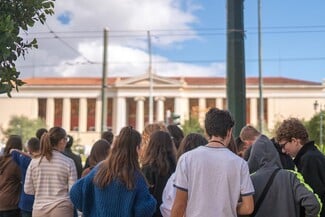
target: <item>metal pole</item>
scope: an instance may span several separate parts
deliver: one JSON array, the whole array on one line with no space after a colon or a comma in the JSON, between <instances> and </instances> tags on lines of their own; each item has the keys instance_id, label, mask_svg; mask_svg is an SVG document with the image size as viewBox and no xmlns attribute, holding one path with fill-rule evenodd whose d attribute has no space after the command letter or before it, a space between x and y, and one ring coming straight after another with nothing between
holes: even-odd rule
<instances>
[{"instance_id":1,"label":"metal pole","mask_svg":"<svg viewBox=\"0 0 325 217\"><path fill-rule=\"evenodd\" d=\"M246 94L245 67L244 44L244 33L243 10L243 0L227 0L227 96L228 108L231 113L236 121L233 132L234 136L238 136L242 127L246 125Z\"/></svg>"},{"instance_id":2,"label":"metal pole","mask_svg":"<svg viewBox=\"0 0 325 217\"><path fill-rule=\"evenodd\" d=\"M148 41L148 45L149 63L148 73L149 75L149 122L150 124L153 123L153 82L152 65L151 48L151 38L150 31L147 31Z\"/></svg>"},{"instance_id":3,"label":"metal pole","mask_svg":"<svg viewBox=\"0 0 325 217\"><path fill-rule=\"evenodd\" d=\"M262 69L262 53L261 34L261 0L258 0L258 62L259 88L259 103L258 112L259 110L258 121L259 130L262 134L263 133L263 129L264 113L264 109L263 92L263 88Z\"/></svg>"},{"instance_id":4,"label":"metal pole","mask_svg":"<svg viewBox=\"0 0 325 217\"><path fill-rule=\"evenodd\" d=\"M101 126L100 133L107 130L107 99L106 95L107 89L107 56L108 50L107 52L108 44L108 29L106 28L104 28L103 50L103 65L102 78L101 97L102 102L101 111Z\"/></svg>"}]
</instances>

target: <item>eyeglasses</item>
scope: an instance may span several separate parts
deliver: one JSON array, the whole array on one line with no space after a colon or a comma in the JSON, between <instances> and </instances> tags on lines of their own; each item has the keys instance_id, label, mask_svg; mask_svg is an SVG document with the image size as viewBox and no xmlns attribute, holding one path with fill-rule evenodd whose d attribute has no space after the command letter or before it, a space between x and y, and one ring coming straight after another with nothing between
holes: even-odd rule
<instances>
[{"instance_id":1,"label":"eyeglasses","mask_svg":"<svg viewBox=\"0 0 325 217\"><path fill-rule=\"evenodd\" d=\"M282 144L279 144L280 148L283 149L284 149L286 145L289 141L286 142Z\"/></svg>"}]
</instances>

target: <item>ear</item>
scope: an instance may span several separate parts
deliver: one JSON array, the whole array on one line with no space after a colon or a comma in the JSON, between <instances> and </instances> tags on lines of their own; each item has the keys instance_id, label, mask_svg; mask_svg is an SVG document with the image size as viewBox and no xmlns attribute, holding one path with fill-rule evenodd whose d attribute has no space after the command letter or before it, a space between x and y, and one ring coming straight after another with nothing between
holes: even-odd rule
<instances>
[{"instance_id":1,"label":"ear","mask_svg":"<svg viewBox=\"0 0 325 217\"><path fill-rule=\"evenodd\" d=\"M227 136L232 136L232 134L233 128L230 128L227 133Z\"/></svg>"}]
</instances>

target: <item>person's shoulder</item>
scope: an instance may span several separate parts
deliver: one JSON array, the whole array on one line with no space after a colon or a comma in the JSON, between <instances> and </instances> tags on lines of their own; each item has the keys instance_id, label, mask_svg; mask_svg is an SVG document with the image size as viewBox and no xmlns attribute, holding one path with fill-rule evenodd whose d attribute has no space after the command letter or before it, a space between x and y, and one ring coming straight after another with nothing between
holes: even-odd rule
<instances>
[{"instance_id":1,"label":"person's shoulder","mask_svg":"<svg viewBox=\"0 0 325 217\"><path fill-rule=\"evenodd\" d=\"M73 159L62 152L54 151L53 154L53 156L56 156L59 160L68 164L70 164L74 165L74 161Z\"/></svg>"}]
</instances>

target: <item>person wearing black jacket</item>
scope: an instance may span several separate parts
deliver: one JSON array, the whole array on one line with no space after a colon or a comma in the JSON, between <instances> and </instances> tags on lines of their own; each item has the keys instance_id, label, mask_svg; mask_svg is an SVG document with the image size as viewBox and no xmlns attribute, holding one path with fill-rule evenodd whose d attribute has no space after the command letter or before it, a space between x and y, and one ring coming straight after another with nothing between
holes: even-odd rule
<instances>
[{"instance_id":1,"label":"person wearing black jacket","mask_svg":"<svg viewBox=\"0 0 325 217\"><path fill-rule=\"evenodd\" d=\"M324 205L325 203L325 157L318 149L315 145L314 142L309 140L308 132L304 126L301 121L295 118L290 118L283 121L280 125L276 132L276 139L280 146L283 152L287 153L294 158L294 162L298 170L303 176L305 182L311 186L315 193L317 193L321 200ZM325 206L323 206L320 217L325 217Z\"/></svg>"},{"instance_id":2,"label":"person wearing black jacket","mask_svg":"<svg viewBox=\"0 0 325 217\"><path fill-rule=\"evenodd\" d=\"M75 164L77 172L78 180L81 176L82 172L82 163L80 155L74 154L71 148L73 144L73 137L71 135L67 135L67 143L64 152L64 154L73 160Z\"/></svg>"}]
</instances>

